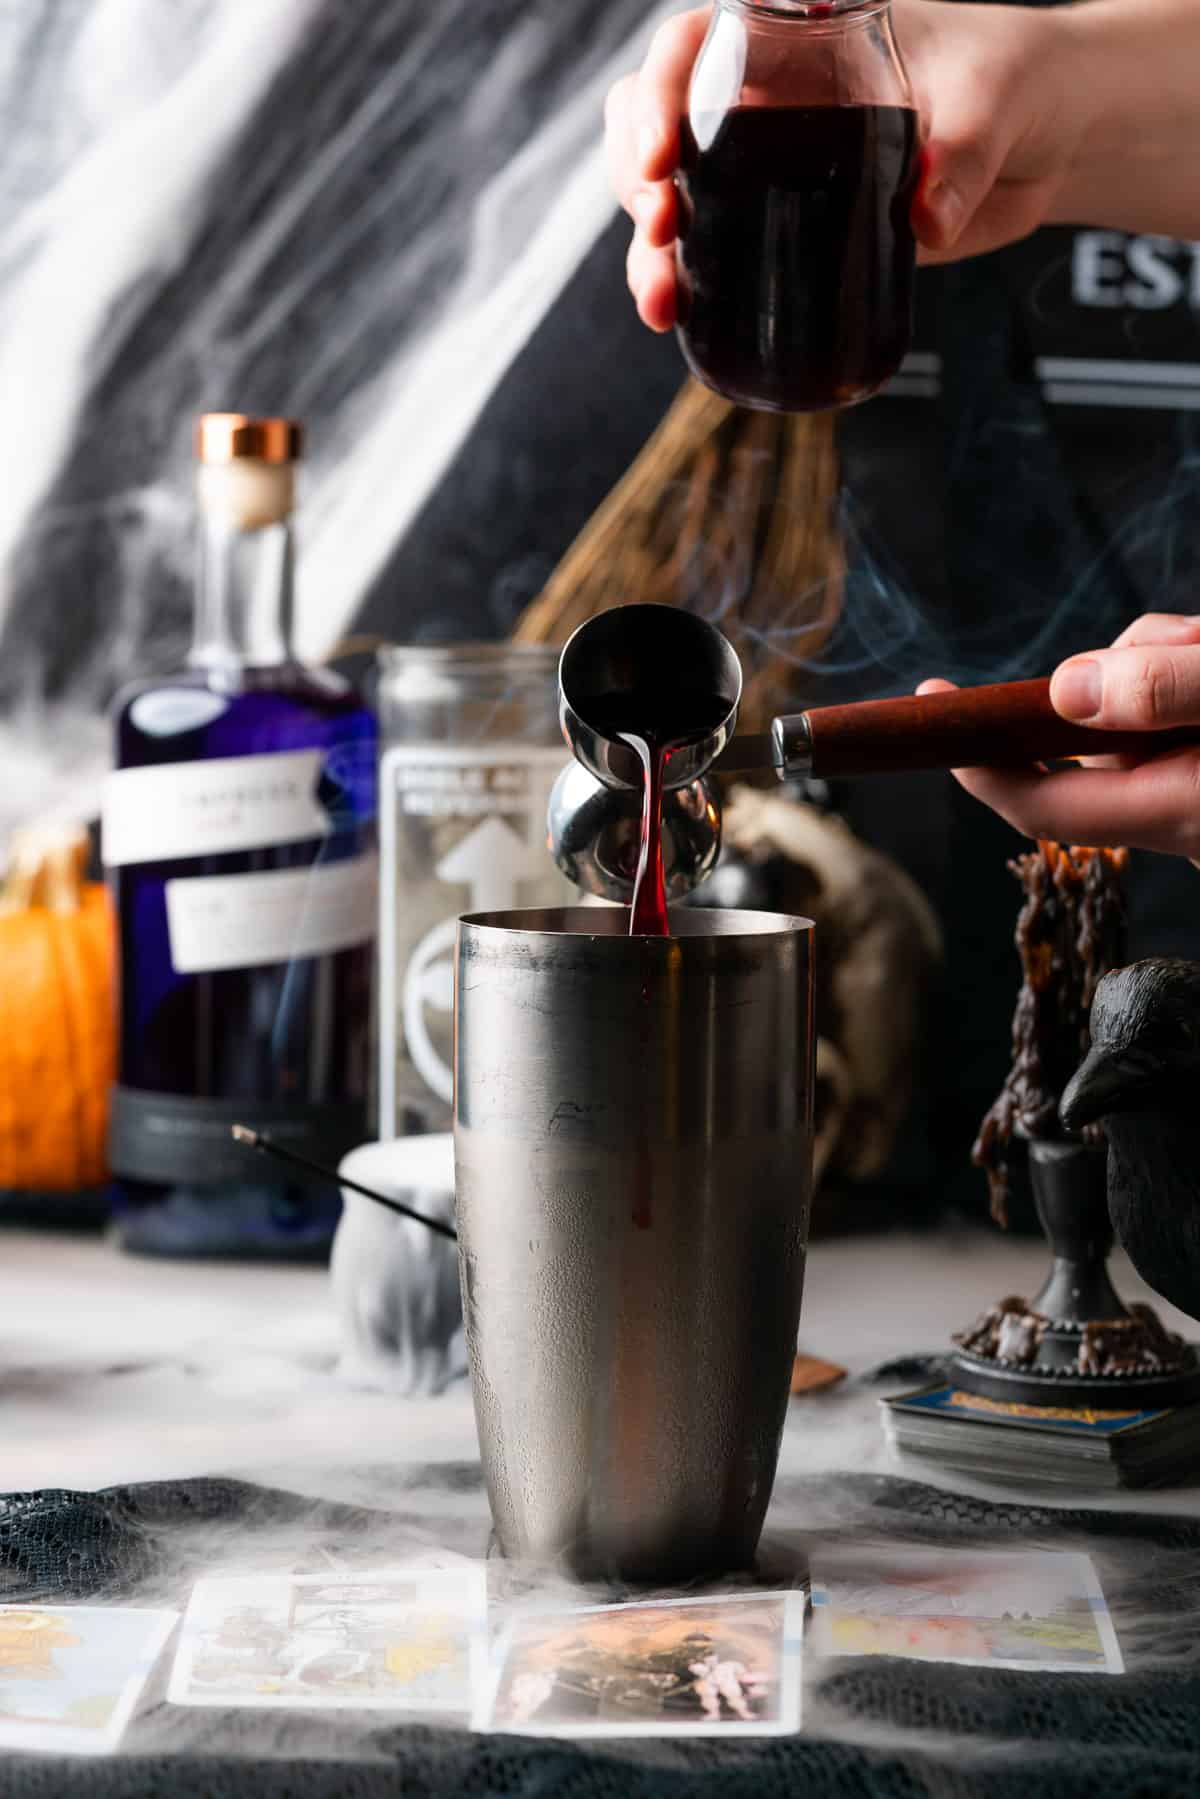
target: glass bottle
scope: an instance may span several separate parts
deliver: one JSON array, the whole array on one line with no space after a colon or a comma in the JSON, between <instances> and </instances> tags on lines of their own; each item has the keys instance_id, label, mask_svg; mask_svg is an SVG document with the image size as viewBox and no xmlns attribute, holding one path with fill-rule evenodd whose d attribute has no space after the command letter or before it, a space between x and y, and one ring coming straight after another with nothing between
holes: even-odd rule
<instances>
[{"instance_id":1,"label":"glass bottle","mask_svg":"<svg viewBox=\"0 0 1200 1799\"><path fill-rule=\"evenodd\" d=\"M264 1130L289 1147L329 1164L367 1134L372 946L377 906L374 715L339 674L302 666L292 653L293 493L301 431L293 421L211 414L201 421L198 439L199 554L194 638L184 671L131 686L115 702L115 770L104 793L103 848L118 915L120 986L119 1064L111 1136L117 1233L127 1248L151 1253L321 1255L329 1248L340 1205L336 1189L298 1183L230 1139L234 1121Z\"/></svg>"},{"instance_id":2,"label":"glass bottle","mask_svg":"<svg viewBox=\"0 0 1200 1799\"><path fill-rule=\"evenodd\" d=\"M679 339L692 373L725 397L747 406L787 413L854 405L877 391L898 368L911 343L915 248L910 212L919 170L921 132L910 83L892 31L889 0L718 0L690 85L679 176Z\"/></svg>"},{"instance_id":3,"label":"glass bottle","mask_svg":"<svg viewBox=\"0 0 1200 1799\"><path fill-rule=\"evenodd\" d=\"M384 1137L450 1129L452 1096L453 969L456 917L464 912L577 903L577 890L559 873L547 847L547 807L551 788L568 759L558 720L558 649L553 646L467 643L396 646L381 652L378 691L382 746L380 773L381 898L380 903L380 1136Z\"/></svg>"}]
</instances>

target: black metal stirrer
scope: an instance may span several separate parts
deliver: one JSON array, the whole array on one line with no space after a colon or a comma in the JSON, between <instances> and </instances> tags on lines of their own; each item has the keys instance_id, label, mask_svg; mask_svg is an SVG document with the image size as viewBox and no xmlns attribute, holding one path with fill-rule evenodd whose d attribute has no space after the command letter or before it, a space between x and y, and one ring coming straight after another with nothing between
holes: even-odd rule
<instances>
[{"instance_id":1,"label":"black metal stirrer","mask_svg":"<svg viewBox=\"0 0 1200 1799\"><path fill-rule=\"evenodd\" d=\"M235 1124L230 1128L233 1139L249 1148L296 1167L323 1180L353 1191L398 1214L420 1223L436 1233L452 1241L457 1241L457 1232L453 1227L419 1212L402 1202L383 1194L280 1145L262 1133L240 1124Z\"/></svg>"}]
</instances>

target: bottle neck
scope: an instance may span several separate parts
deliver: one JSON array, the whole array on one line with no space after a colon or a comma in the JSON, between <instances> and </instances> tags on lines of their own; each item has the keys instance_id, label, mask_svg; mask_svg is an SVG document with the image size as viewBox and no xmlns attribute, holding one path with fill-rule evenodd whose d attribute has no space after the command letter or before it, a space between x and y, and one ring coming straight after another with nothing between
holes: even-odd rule
<instances>
[{"instance_id":1,"label":"bottle neck","mask_svg":"<svg viewBox=\"0 0 1200 1799\"><path fill-rule=\"evenodd\" d=\"M244 464L200 470L200 513L193 644L188 658L191 665L217 671L280 665L292 660L293 580L294 549L291 513L291 469L270 470L270 479L246 482Z\"/></svg>"},{"instance_id":2,"label":"bottle neck","mask_svg":"<svg viewBox=\"0 0 1200 1799\"><path fill-rule=\"evenodd\" d=\"M870 21L890 12L891 0L717 0L721 9L766 26L805 24L814 36L844 30Z\"/></svg>"}]
</instances>

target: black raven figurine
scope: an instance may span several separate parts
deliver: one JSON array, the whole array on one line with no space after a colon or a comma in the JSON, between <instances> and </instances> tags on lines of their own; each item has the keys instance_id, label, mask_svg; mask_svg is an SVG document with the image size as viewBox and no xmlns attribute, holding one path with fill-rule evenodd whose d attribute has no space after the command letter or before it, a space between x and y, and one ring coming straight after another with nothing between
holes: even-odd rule
<instances>
[{"instance_id":1,"label":"black raven figurine","mask_svg":"<svg viewBox=\"0 0 1200 1799\"><path fill-rule=\"evenodd\" d=\"M1200 1319L1200 963L1164 958L1142 961L1109 973L1098 984L1090 1015L1091 1049L1063 1094L1059 1117L1072 1133L1103 1119L1109 1144L1108 1203L1114 1231L1140 1274L1151 1287L1188 1315Z\"/></svg>"}]
</instances>

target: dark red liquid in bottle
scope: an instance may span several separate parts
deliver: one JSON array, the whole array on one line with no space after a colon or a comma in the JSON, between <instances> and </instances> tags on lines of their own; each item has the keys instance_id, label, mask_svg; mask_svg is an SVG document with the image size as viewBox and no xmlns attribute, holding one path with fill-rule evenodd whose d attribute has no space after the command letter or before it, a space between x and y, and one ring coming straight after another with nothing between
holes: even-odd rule
<instances>
[{"instance_id":1,"label":"dark red liquid in bottle","mask_svg":"<svg viewBox=\"0 0 1200 1799\"><path fill-rule=\"evenodd\" d=\"M662 833L663 800L673 755L711 735L728 718L731 702L711 693L637 691L603 696L587 704L588 721L607 738L627 743L641 762L643 802L639 859L630 914L630 935L669 935Z\"/></svg>"},{"instance_id":2,"label":"dark red liquid in bottle","mask_svg":"<svg viewBox=\"0 0 1200 1799\"><path fill-rule=\"evenodd\" d=\"M704 382L738 403L779 411L811 411L847 405L870 396L895 372L910 346L915 253L910 211L919 171L917 114L905 106L739 107L722 116L685 123L680 192L680 338L688 365Z\"/></svg>"}]
</instances>

